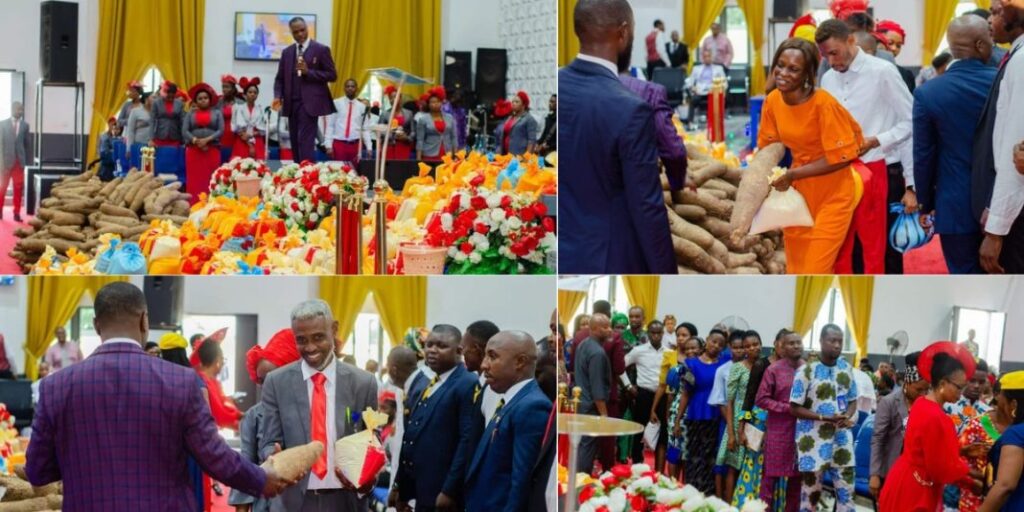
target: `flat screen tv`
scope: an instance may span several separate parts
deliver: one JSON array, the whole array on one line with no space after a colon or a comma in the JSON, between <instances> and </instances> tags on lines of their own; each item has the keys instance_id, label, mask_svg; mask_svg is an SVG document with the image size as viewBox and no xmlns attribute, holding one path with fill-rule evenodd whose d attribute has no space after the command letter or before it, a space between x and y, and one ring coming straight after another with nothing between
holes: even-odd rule
<instances>
[{"instance_id":1,"label":"flat screen tv","mask_svg":"<svg viewBox=\"0 0 1024 512\"><path fill-rule=\"evenodd\" d=\"M301 17L306 21L310 39L316 39L316 15L295 13L274 13L236 12L235 17L234 50L234 59L239 60L272 61L279 60L284 49L294 43L289 26L289 21L295 17Z\"/></svg>"}]
</instances>

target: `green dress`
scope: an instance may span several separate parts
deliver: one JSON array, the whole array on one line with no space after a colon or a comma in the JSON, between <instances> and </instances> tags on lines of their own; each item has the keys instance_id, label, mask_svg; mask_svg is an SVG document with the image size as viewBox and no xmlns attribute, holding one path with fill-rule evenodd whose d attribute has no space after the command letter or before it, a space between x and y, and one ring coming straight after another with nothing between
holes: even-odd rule
<instances>
[{"instance_id":1,"label":"green dress","mask_svg":"<svg viewBox=\"0 0 1024 512\"><path fill-rule=\"evenodd\" d=\"M731 366L726 383L726 399L733 402L733 430L738 429L739 420L744 413L742 407L751 371L743 363L736 363ZM723 434L715 463L720 466L727 465L738 470L742 467L746 447L740 446L737 432L736 448L732 450L727 450L728 437Z\"/></svg>"}]
</instances>

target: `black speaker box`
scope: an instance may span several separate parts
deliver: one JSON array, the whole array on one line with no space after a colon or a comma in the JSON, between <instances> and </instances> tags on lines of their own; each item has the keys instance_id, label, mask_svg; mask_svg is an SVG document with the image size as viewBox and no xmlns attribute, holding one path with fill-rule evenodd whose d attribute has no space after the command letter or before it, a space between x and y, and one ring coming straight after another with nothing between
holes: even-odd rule
<instances>
[{"instance_id":1,"label":"black speaker box","mask_svg":"<svg viewBox=\"0 0 1024 512\"><path fill-rule=\"evenodd\" d=\"M40 50L40 73L43 80L49 82L71 83L77 81L78 35L78 3L48 0L41 2Z\"/></svg>"},{"instance_id":2,"label":"black speaker box","mask_svg":"<svg viewBox=\"0 0 1024 512\"><path fill-rule=\"evenodd\" d=\"M173 330L181 325L181 314L184 283L183 277L177 276L154 276L144 278L144 292L147 303L150 329Z\"/></svg>"},{"instance_id":3,"label":"black speaker box","mask_svg":"<svg viewBox=\"0 0 1024 512\"><path fill-rule=\"evenodd\" d=\"M475 85L475 89L479 102L485 105L489 105L498 100L506 97L506 82L508 63L507 51L502 49L477 48L477 67Z\"/></svg>"},{"instance_id":4,"label":"black speaker box","mask_svg":"<svg viewBox=\"0 0 1024 512\"><path fill-rule=\"evenodd\" d=\"M447 91L453 91L459 89L465 90L471 88L471 52L455 51L445 51L444 70L444 86Z\"/></svg>"},{"instance_id":5,"label":"black speaker box","mask_svg":"<svg viewBox=\"0 0 1024 512\"><path fill-rule=\"evenodd\" d=\"M795 19L801 16L800 8L801 0L775 0L773 6L773 18L790 19Z\"/></svg>"}]
</instances>

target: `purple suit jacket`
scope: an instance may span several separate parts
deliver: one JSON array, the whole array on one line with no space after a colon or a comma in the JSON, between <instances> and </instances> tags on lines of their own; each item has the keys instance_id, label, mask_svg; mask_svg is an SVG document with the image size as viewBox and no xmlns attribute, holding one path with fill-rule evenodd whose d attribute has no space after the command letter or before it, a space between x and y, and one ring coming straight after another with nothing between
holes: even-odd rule
<instances>
[{"instance_id":1,"label":"purple suit jacket","mask_svg":"<svg viewBox=\"0 0 1024 512\"><path fill-rule=\"evenodd\" d=\"M196 503L186 466L187 456L191 454L212 478L251 495L261 495L266 479L264 471L232 450L219 435L194 371L147 355L138 344L105 343L83 362L54 373L41 381L40 400L35 412L25 470L31 483L37 487L63 479L65 511L196 511Z\"/></svg>"},{"instance_id":2,"label":"purple suit jacket","mask_svg":"<svg viewBox=\"0 0 1024 512\"><path fill-rule=\"evenodd\" d=\"M658 154L664 166L671 187L675 190L679 190L684 186L687 169L686 150L682 139L678 134L672 123L672 110L667 101L667 95L665 87L657 83L643 81L628 75L618 76L625 87L642 99L654 109L654 121Z\"/></svg>"},{"instance_id":3,"label":"purple suit jacket","mask_svg":"<svg viewBox=\"0 0 1024 512\"><path fill-rule=\"evenodd\" d=\"M336 111L328 84L337 80L337 74L330 49L314 40L307 40L308 46L304 52L304 59L309 70L300 77L296 75L296 62L297 45L293 44L285 49L282 53L274 86L274 97L283 100L283 116L292 117L294 107L292 103L293 89L298 86L301 96L302 108L308 115L316 117L328 115Z\"/></svg>"}]
</instances>

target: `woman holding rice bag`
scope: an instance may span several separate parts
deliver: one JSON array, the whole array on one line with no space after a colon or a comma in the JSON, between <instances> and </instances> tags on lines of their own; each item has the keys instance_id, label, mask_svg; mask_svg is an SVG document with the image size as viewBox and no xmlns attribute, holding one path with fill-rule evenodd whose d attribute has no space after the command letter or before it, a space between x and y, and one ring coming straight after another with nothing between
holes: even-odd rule
<instances>
[{"instance_id":1,"label":"woman holding rice bag","mask_svg":"<svg viewBox=\"0 0 1024 512\"><path fill-rule=\"evenodd\" d=\"M765 99L758 136L758 147L765 147L775 142L782 142L793 154L792 167L772 183L779 192L794 186L803 196L814 219L814 226L786 228L783 232L788 274L831 274L852 220L857 200L857 185L851 165L857 160L863 137L859 125L837 100L825 91L816 89L815 79L820 58L816 45L801 39L791 38L779 45L772 62L772 72L777 87Z\"/></svg>"}]
</instances>

